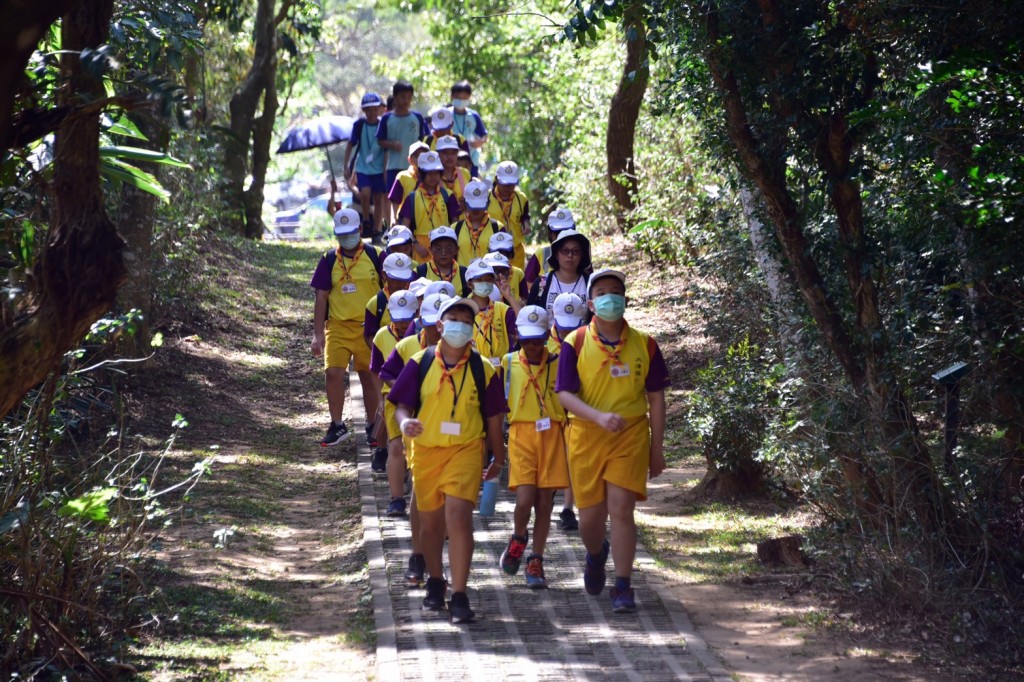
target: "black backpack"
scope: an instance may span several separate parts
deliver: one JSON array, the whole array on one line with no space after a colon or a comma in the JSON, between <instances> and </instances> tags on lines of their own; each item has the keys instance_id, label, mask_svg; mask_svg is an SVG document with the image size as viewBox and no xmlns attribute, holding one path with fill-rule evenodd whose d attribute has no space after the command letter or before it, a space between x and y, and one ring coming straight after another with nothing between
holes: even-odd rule
<instances>
[{"instance_id":1,"label":"black backpack","mask_svg":"<svg viewBox=\"0 0 1024 682\"><path fill-rule=\"evenodd\" d=\"M380 254L376 247L364 243L363 246L364 251L376 271L378 283L378 288L383 289L384 284ZM332 271L336 260L336 249L331 249L326 252L324 256L327 262L328 271Z\"/></svg>"},{"instance_id":2,"label":"black backpack","mask_svg":"<svg viewBox=\"0 0 1024 682\"><path fill-rule=\"evenodd\" d=\"M481 414L485 427L487 420L484 413L486 384L482 356L475 350L471 350L468 365L475 383L480 404ZM418 386L421 390L422 384L435 358L435 347L430 347L425 349L422 357L418 365ZM419 414L419 406L415 413Z\"/></svg>"}]
</instances>

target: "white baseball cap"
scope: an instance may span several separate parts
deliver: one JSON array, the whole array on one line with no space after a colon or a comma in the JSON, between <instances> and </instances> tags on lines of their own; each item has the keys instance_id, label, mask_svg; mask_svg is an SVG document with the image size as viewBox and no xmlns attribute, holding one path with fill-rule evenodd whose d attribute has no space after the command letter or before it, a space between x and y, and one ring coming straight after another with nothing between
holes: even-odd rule
<instances>
[{"instance_id":1,"label":"white baseball cap","mask_svg":"<svg viewBox=\"0 0 1024 682\"><path fill-rule=\"evenodd\" d=\"M566 329L575 329L582 325L586 310L585 304L582 298L576 294L569 292L558 294L553 303L552 311L555 323L559 328Z\"/></svg>"},{"instance_id":2,"label":"white baseball cap","mask_svg":"<svg viewBox=\"0 0 1024 682\"><path fill-rule=\"evenodd\" d=\"M408 156L411 157L416 153L420 151L429 151L430 149L429 145L419 140L410 145Z\"/></svg>"},{"instance_id":3,"label":"white baseball cap","mask_svg":"<svg viewBox=\"0 0 1024 682\"><path fill-rule=\"evenodd\" d=\"M451 150L458 150L459 146L458 142L454 136L446 135L437 139L435 147L436 151Z\"/></svg>"},{"instance_id":4,"label":"white baseball cap","mask_svg":"<svg viewBox=\"0 0 1024 682\"><path fill-rule=\"evenodd\" d=\"M425 289L431 281L425 277L420 277L409 284L408 291L409 291L418 298L423 298L425 295Z\"/></svg>"},{"instance_id":5,"label":"white baseball cap","mask_svg":"<svg viewBox=\"0 0 1024 682\"><path fill-rule=\"evenodd\" d=\"M498 164L496 172L496 178L497 184L511 185L518 184L520 173L518 165L514 162L510 161L504 161Z\"/></svg>"},{"instance_id":6,"label":"white baseball cap","mask_svg":"<svg viewBox=\"0 0 1024 682\"><path fill-rule=\"evenodd\" d=\"M402 225L396 225L389 229L386 236L386 242L388 247L390 247L412 242L413 240L413 235L410 229Z\"/></svg>"},{"instance_id":7,"label":"white baseball cap","mask_svg":"<svg viewBox=\"0 0 1024 682\"><path fill-rule=\"evenodd\" d=\"M454 120L452 112L447 109L442 107L435 110L431 113L431 126L433 130L444 130L452 127Z\"/></svg>"},{"instance_id":8,"label":"white baseball cap","mask_svg":"<svg viewBox=\"0 0 1024 682\"><path fill-rule=\"evenodd\" d=\"M516 326L519 339L541 339L546 338L550 331L550 323L548 314L545 308L534 305L529 305L522 308L516 318Z\"/></svg>"},{"instance_id":9,"label":"white baseball cap","mask_svg":"<svg viewBox=\"0 0 1024 682\"><path fill-rule=\"evenodd\" d=\"M446 238L458 242L458 237L454 230L449 226L440 226L429 232L429 238L431 243L437 240Z\"/></svg>"},{"instance_id":10,"label":"white baseball cap","mask_svg":"<svg viewBox=\"0 0 1024 682\"><path fill-rule=\"evenodd\" d=\"M486 275L495 275L493 268L482 258L478 258L470 263L465 272L465 278L467 282L471 281L479 277Z\"/></svg>"},{"instance_id":11,"label":"white baseball cap","mask_svg":"<svg viewBox=\"0 0 1024 682\"><path fill-rule=\"evenodd\" d=\"M433 151L426 151L419 156L417 160L418 169L423 172L438 171L443 171L443 166L437 153Z\"/></svg>"},{"instance_id":12,"label":"white baseball cap","mask_svg":"<svg viewBox=\"0 0 1024 682\"><path fill-rule=\"evenodd\" d=\"M451 282L440 280L427 282L423 290L424 297L436 293L443 293L450 297L455 297L455 286Z\"/></svg>"},{"instance_id":13,"label":"white baseball cap","mask_svg":"<svg viewBox=\"0 0 1024 682\"><path fill-rule=\"evenodd\" d=\"M420 314L421 322L425 325L432 325L436 323L440 317L442 303L452 297L442 293L437 293L424 297L423 301L420 307Z\"/></svg>"},{"instance_id":14,"label":"white baseball cap","mask_svg":"<svg viewBox=\"0 0 1024 682\"><path fill-rule=\"evenodd\" d=\"M513 251L514 249L514 241L511 234L507 232L494 232L489 240L488 245L489 250L493 252L502 250Z\"/></svg>"},{"instance_id":15,"label":"white baseball cap","mask_svg":"<svg viewBox=\"0 0 1024 682\"><path fill-rule=\"evenodd\" d=\"M464 190L464 199L468 208L475 210L482 210L487 208L490 200L489 194L490 190L489 186L485 183L479 180L473 180L467 184Z\"/></svg>"},{"instance_id":16,"label":"white baseball cap","mask_svg":"<svg viewBox=\"0 0 1024 682\"><path fill-rule=\"evenodd\" d=\"M572 213L569 209L561 207L552 211L547 218L547 227L553 231L575 228L575 222Z\"/></svg>"},{"instance_id":17,"label":"white baseball cap","mask_svg":"<svg viewBox=\"0 0 1024 682\"><path fill-rule=\"evenodd\" d=\"M361 230L361 221L360 214L355 210L348 208L344 208L337 211L333 216L334 224L333 232L336 236L340 236L350 234Z\"/></svg>"},{"instance_id":18,"label":"white baseball cap","mask_svg":"<svg viewBox=\"0 0 1024 682\"><path fill-rule=\"evenodd\" d=\"M588 297L595 282L606 277L613 277L619 280L625 288L626 282L626 278L625 274L618 270L606 268L595 272L591 274L588 280L587 291Z\"/></svg>"},{"instance_id":19,"label":"white baseball cap","mask_svg":"<svg viewBox=\"0 0 1024 682\"><path fill-rule=\"evenodd\" d=\"M440 305L438 317L442 316L448 310L457 306L466 306L470 308L474 317L479 311L479 306L470 298L459 297L459 298L451 297L444 300Z\"/></svg>"},{"instance_id":20,"label":"white baseball cap","mask_svg":"<svg viewBox=\"0 0 1024 682\"><path fill-rule=\"evenodd\" d=\"M413 319L416 315L419 305L417 297L412 293L405 290L395 292L389 297L387 308L393 321L408 321Z\"/></svg>"},{"instance_id":21,"label":"white baseball cap","mask_svg":"<svg viewBox=\"0 0 1024 682\"><path fill-rule=\"evenodd\" d=\"M503 268L510 269L511 265L508 258L503 254L495 252L490 252L483 257L482 260L493 268Z\"/></svg>"},{"instance_id":22,"label":"white baseball cap","mask_svg":"<svg viewBox=\"0 0 1024 682\"><path fill-rule=\"evenodd\" d=\"M383 265L384 273L388 278L405 281L409 281L413 280L414 276L411 259L406 255L399 253L389 254L384 260Z\"/></svg>"}]
</instances>

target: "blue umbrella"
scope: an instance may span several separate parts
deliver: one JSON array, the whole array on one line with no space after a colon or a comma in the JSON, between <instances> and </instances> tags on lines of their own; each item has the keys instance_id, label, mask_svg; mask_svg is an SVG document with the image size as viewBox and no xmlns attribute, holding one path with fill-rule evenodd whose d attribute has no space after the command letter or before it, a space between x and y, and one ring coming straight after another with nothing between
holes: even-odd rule
<instances>
[{"instance_id":1,"label":"blue umbrella","mask_svg":"<svg viewBox=\"0 0 1024 682\"><path fill-rule=\"evenodd\" d=\"M294 152L323 147L349 140L351 136L354 119L348 116L334 115L319 118L293 127L286 132L284 140L277 150L278 154ZM334 178L333 166L328 152L328 161L332 177Z\"/></svg>"}]
</instances>

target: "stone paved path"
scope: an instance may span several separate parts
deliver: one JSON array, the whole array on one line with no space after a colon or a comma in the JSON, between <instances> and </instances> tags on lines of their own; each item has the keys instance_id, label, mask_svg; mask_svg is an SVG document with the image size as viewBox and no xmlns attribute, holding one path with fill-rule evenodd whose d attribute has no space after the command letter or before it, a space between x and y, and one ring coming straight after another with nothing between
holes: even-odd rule
<instances>
[{"instance_id":1,"label":"stone paved path","mask_svg":"<svg viewBox=\"0 0 1024 682\"><path fill-rule=\"evenodd\" d=\"M479 622L468 625L451 625L445 616L420 609L424 591L406 588L403 576L410 551L409 518L391 519L384 514L389 497L385 476L370 472L370 451L364 446L359 449L359 472L363 519L378 636L376 679L381 680L471 680L480 682L557 680L654 682L664 680L721 680L730 678L696 632L679 604L659 597L658 588L661 581L649 556L639 551L633 583L639 608L636 615L612 614L607 589L597 598L584 592L581 569L585 551L576 532L562 532L554 521L545 554L545 570L550 589L535 591L527 590L522 572L508 577L497 564L511 531L513 499L507 488L500 494L495 516L485 519L474 513L475 546L468 593ZM362 424L357 422L353 432L363 434Z\"/></svg>"}]
</instances>

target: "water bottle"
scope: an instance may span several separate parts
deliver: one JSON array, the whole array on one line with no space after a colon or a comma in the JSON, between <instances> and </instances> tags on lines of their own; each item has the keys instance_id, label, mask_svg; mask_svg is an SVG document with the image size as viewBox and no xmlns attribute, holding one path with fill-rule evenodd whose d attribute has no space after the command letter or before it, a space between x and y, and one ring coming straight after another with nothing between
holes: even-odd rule
<instances>
[{"instance_id":1,"label":"water bottle","mask_svg":"<svg viewBox=\"0 0 1024 682\"><path fill-rule=\"evenodd\" d=\"M483 517L488 517L494 515L499 486L498 477L484 481L479 504L479 515Z\"/></svg>"}]
</instances>

